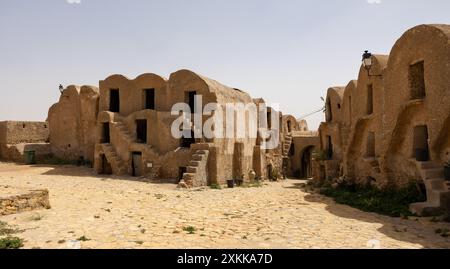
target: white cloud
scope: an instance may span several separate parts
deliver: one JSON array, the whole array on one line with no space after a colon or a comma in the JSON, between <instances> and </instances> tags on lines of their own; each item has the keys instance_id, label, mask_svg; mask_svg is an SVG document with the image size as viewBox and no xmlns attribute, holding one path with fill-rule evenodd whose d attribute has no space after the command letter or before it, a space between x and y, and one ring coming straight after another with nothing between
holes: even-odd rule
<instances>
[{"instance_id":1,"label":"white cloud","mask_svg":"<svg viewBox=\"0 0 450 269\"><path fill-rule=\"evenodd\" d=\"M367 3L370 4L381 4L382 2L382 0L367 0Z\"/></svg>"},{"instance_id":2,"label":"white cloud","mask_svg":"<svg viewBox=\"0 0 450 269\"><path fill-rule=\"evenodd\" d=\"M67 0L65 1L69 4L81 4L81 0Z\"/></svg>"}]
</instances>

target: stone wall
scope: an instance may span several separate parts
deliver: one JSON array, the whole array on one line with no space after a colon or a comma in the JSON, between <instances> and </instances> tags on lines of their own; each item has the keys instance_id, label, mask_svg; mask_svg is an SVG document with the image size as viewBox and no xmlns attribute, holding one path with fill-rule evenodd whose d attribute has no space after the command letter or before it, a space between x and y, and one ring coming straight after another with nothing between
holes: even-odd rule
<instances>
[{"instance_id":1,"label":"stone wall","mask_svg":"<svg viewBox=\"0 0 450 269\"><path fill-rule=\"evenodd\" d=\"M30 192L22 194L3 197L0 196L0 215L8 215L22 212L26 211L30 211L38 209L50 209L49 194L48 190L31 190Z\"/></svg>"},{"instance_id":2,"label":"stone wall","mask_svg":"<svg viewBox=\"0 0 450 269\"><path fill-rule=\"evenodd\" d=\"M48 142L49 136L49 130L47 122L39 122L17 121L4 121L0 123L0 144L8 144L29 143Z\"/></svg>"}]
</instances>

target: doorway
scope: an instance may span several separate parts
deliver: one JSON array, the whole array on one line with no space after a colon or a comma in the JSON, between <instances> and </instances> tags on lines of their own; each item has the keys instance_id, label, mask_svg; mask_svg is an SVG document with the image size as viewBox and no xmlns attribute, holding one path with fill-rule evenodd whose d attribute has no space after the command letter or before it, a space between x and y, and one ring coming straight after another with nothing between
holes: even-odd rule
<instances>
[{"instance_id":1,"label":"doorway","mask_svg":"<svg viewBox=\"0 0 450 269\"><path fill-rule=\"evenodd\" d=\"M142 176L142 153L140 152L132 152L132 171L132 175L133 177L137 177Z\"/></svg>"},{"instance_id":2,"label":"doorway","mask_svg":"<svg viewBox=\"0 0 450 269\"><path fill-rule=\"evenodd\" d=\"M430 160L429 148L428 141L428 129L426 125L420 125L422 126L418 126L414 127L414 136L413 149L414 155L417 161L425 162Z\"/></svg>"},{"instance_id":3,"label":"doorway","mask_svg":"<svg viewBox=\"0 0 450 269\"><path fill-rule=\"evenodd\" d=\"M147 143L147 120L136 120L136 126L137 142L140 143Z\"/></svg>"},{"instance_id":4,"label":"doorway","mask_svg":"<svg viewBox=\"0 0 450 269\"><path fill-rule=\"evenodd\" d=\"M110 92L110 111L112 112L116 112L116 113L120 112L120 103L119 90L117 89L111 89Z\"/></svg>"},{"instance_id":5,"label":"doorway","mask_svg":"<svg viewBox=\"0 0 450 269\"><path fill-rule=\"evenodd\" d=\"M274 176L272 163L271 165L270 163L267 167L268 179L272 181L274 180Z\"/></svg>"},{"instance_id":6,"label":"doorway","mask_svg":"<svg viewBox=\"0 0 450 269\"><path fill-rule=\"evenodd\" d=\"M107 144L105 143L110 143L110 126L109 122L105 122L107 123L102 123L102 136L101 143Z\"/></svg>"},{"instance_id":7,"label":"doorway","mask_svg":"<svg viewBox=\"0 0 450 269\"><path fill-rule=\"evenodd\" d=\"M311 163L312 157L312 153L314 149L314 146L309 146L311 147L307 147L303 152L301 156L301 172L300 174L301 178L305 178L307 179L312 177L312 167Z\"/></svg>"},{"instance_id":8,"label":"doorway","mask_svg":"<svg viewBox=\"0 0 450 269\"><path fill-rule=\"evenodd\" d=\"M183 175L187 172L187 167L179 167L178 182L179 182L183 179Z\"/></svg>"},{"instance_id":9,"label":"doorway","mask_svg":"<svg viewBox=\"0 0 450 269\"><path fill-rule=\"evenodd\" d=\"M155 89L145 89L144 92L144 109L154 110L155 108Z\"/></svg>"},{"instance_id":10,"label":"doorway","mask_svg":"<svg viewBox=\"0 0 450 269\"><path fill-rule=\"evenodd\" d=\"M327 140L326 155L328 156L326 156L328 160L332 160L333 158L333 147L332 138L331 136L327 136Z\"/></svg>"},{"instance_id":11,"label":"doorway","mask_svg":"<svg viewBox=\"0 0 450 269\"><path fill-rule=\"evenodd\" d=\"M192 114L194 114L195 102L196 91L187 91L189 92L185 92L185 104L186 102L189 106Z\"/></svg>"},{"instance_id":12,"label":"doorway","mask_svg":"<svg viewBox=\"0 0 450 269\"><path fill-rule=\"evenodd\" d=\"M191 129L190 133L190 137L187 137L183 136L180 141L180 147L185 148L191 148L189 147L193 144L195 144L195 135L193 131Z\"/></svg>"},{"instance_id":13,"label":"doorway","mask_svg":"<svg viewBox=\"0 0 450 269\"><path fill-rule=\"evenodd\" d=\"M112 173L112 168L105 155L106 154L101 154L100 156L100 160L101 162L99 174L104 174L111 175Z\"/></svg>"}]
</instances>

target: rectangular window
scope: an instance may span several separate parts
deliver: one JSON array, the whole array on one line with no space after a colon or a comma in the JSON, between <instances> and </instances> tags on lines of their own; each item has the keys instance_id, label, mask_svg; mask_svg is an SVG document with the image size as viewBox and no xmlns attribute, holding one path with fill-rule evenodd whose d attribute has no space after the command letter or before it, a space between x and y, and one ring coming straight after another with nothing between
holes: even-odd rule
<instances>
[{"instance_id":1,"label":"rectangular window","mask_svg":"<svg viewBox=\"0 0 450 269\"><path fill-rule=\"evenodd\" d=\"M119 90L117 89L111 89L110 92L110 111L112 112L116 112L116 113L120 112L120 103Z\"/></svg>"},{"instance_id":2,"label":"rectangular window","mask_svg":"<svg viewBox=\"0 0 450 269\"><path fill-rule=\"evenodd\" d=\"M185 92L185 103L189 105L192 115L194 113L195 101L196 91L187 91L189 92Z\"/></svg>"},{"instance_id":3,"label":"rectangular window","mask_svg":"<svg viewBox=\"0 0 450 269\"><path fill-rule=\"evenodd\" d=\"M369 132L367 138L367 142L366 157L375 157L375 133L373 132Z\"/></svg>"},{"instance_id":4,"label":"rectangular window","mask_svg":"<svg viewBox=\"0 0 450 269\"><path fill-rule=\"evenodd\" d=\"M102 139L101 143L110 143L110 127L109 122L105 122L107 123L102 123Z\"/></svg>"},{"instance_id":5,"label":"rectangular window","mask_svg":"<svg viewBox=\"0 0 450 269\"><path fill-rule=\"evenodd\" d=\"M136 120L136 127L137 139L138 143L147 143L147 120Z\"/></svg>"},{"instance_id":6,"label":"rectangular window","mask_svg":"<svg viewBox=\"0 0 450 269\"><path fill-rule=\"evenodd\" d=\"M373 86L371 83L367 88L367 114L369 115L373 114Z\"/></svg>"},{"instance_id":7,"label":"rectangular window","mask_svg":"<svg viewBox=\"0 0 450 269\"><path fill-rule=\"evenodd\" d=\"M153 110L155 109L155 89L144 89L144 109L148 109Z\"/></svg>"},{"instance_id":8,"label":"rectangular window","mask_svg":"<svg viewBox=\"0 0 450 269\"><path fill-rule=\"evenodd\" d=\"M425 98L426 94L425 89L424 65L424 61L422 61L417 63L410 66L409 71L409 81L411 94L411 98L412 100Z\"/></svg>"}]
</instances>

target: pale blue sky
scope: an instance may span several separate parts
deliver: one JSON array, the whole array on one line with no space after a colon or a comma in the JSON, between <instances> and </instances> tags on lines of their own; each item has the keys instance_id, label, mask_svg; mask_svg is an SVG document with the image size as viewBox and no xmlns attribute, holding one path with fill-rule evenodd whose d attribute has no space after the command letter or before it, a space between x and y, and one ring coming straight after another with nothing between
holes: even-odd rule
<instances>
[{"instance_id":1,"label":"pale blue sky","mask_svg":"<svg viewBox=\"0 0 450 269\"><path fill-rule=\"evenodd\" d=\"M224 84L245 90L255 97L264 97L268 102L279 103L283 112L292 114L298 117L321 107L320 96L325 96L327 87L335 85L346 85L349 80L356 78L363 50L368 49L375 53L388 53L396 40L406 30L416 25L426 23L450 23L450 0L383 0L378 4L374 0L159 0L0 0L0 120L46 120L48 108L59 99L58 84L98 85L98 81L114 73L120 73L133 78L142 73L151 72L167 77L176 70L186 68L217 80ZM317 128L324 115L319 114L309 118L310 127Z\"/></svg>"}]
</instances>

